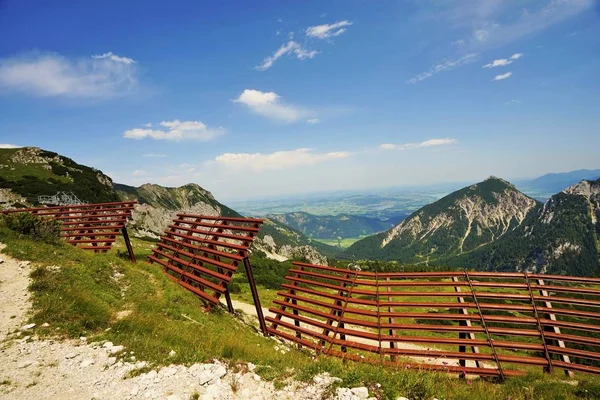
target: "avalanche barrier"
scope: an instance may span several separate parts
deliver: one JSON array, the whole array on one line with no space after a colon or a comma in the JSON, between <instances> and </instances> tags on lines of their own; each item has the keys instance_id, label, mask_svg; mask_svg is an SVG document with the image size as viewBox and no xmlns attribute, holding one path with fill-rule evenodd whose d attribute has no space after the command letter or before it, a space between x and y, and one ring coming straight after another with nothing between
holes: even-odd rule
<instances>
[{"instance_id":1,"label":"avalanche barrier","mask_svg":"<svg viewBox=\"0 0 600 400\"><path fill-rule=\"evenodd\" d=\"M579 277L521 273L469 272L382 273L349 270L295 262L270 311L275 317L267 316L268 333L314 350L317 354L326 354L352 360L390 366L439 370L465 375L496 376L502 378L526 373L518 365L539 366L549 372L558 367L570 375L575 371L600 374L600 279Z\"/></svg>"}]
</instances>

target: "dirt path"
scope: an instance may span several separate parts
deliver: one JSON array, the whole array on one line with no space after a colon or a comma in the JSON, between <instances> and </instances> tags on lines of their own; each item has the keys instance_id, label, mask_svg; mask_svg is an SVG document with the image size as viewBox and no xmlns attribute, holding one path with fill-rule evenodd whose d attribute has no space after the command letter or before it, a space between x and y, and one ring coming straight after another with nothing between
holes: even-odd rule
<instances>
[{"instance_id":1,"label":"dirt path","mask_svg":"<svg viewBox=\"0 0 600 400\"><path fill-rule=\"evenodd\" d=\"M211 364L195 364L189 367L181 365L172 365L141 374L133 378L126 378L131 371L145 367L147 363L135 361L135 355L120 346L109 343L87 343L86 339L62 341L38 338L35 333L36 327L25 326L28 312L31 308L28 290L30 269L29 263L13 259L0 253L0 399L53 399L68 400L91 399L154 399L185 400L196 398L205 400L216 399L320 399L334 378L324 375L315 378L315 382L308 384L292 383L282 390L275 389L272 383L264 381L253 372L255 366L248 364L246 373L235 373L216 360Z\"/></svg>"},{"instance_id":2,"label":"dirt path","mask_svg":"<svg viewBox=\"0 0 600 400\"><path fill-rule=\"evenodd\" d=\"M23 262L12 259L0 254L0 302L1 306L0 313L0 341L4 341L9 333L20 327L20 324L24 319L30 307L28 287L30 268L28 262ZM5 246L0 243L0 252Z\"/></svg>"}]
</instances>

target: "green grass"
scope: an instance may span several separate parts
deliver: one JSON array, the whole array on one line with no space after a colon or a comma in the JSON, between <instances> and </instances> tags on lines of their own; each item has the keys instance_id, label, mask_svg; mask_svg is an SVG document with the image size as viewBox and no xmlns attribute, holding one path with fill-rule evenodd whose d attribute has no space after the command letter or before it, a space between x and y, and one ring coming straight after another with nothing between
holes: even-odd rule
<instances>
[{"instance_id":1,"label":"green grass","mask_svg":"<svg viewBox=\"0 0 600 400\"><path fill-rule=\"evenodd\" d=\"M134 240L134 248L139 260L136 265L117 255L115 249L105 254L95 254L62 244L53 245L32 241L0 227L0 237L7 246L4 252L14 257L32 261L33 322L37 323L36 334L69 337L87 336L89 341L108 340L134 351L137 359L149 361L155 366L173 363L189 364L218 358L233 365L239 362L253 362L262 376L281 385L283 380L291 376L301 380L308 380L318 373L327 372L342 379L337 385L354 387L364 385L370 388L372 395L387 399L394 399L400 395L413 399L460 399L489 400L510 398L514 400L545 399L592 399L600 390L599 380L595 377L578 376L588 382L577 387L561 382L562 376L534 373L522 378L513 378L500 385L481 380L464 381L449 375L421 370L394 369L342 361L338 359L322 356L315 359L307 352L293 350L283 354L273 348L278 342L260 336L253 328L245 325L218 308L208 314L203 311L203 304L195 296L168 280L157 266L146 263L143 256L149 252L150 243ZM267 307L275 290L261 292L262 303ZM129 309L132 313L120 320L116 319L117 312ZM246 300L247 287L237 297ZM48 265L60 266L60 269L46 269ZM176 352L175 357L167 357L171 349ZM49 329L40 326L46 322L50 324Z\"/></svg>"},{"instance_id":2,"label":"green grass","mask_svg":"<svg viewBox=\"0 0 600 400\"><path fill-rule=\"evenodd\" d=\"M349 247L356 242L365 237L363 236L361 237L352 238L334 239L317 239L313 238L314 241L316 241L332 246L339 247L345 249Z\"/></svg>"}]
</instances>

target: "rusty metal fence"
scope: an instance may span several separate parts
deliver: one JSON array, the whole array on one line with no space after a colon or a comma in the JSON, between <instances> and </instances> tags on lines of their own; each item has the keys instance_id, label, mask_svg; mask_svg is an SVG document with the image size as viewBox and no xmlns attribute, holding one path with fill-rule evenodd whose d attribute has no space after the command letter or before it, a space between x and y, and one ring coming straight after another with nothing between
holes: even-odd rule
<instances>
[{"instance_id":1,"label":"rusty metal fence","mask_svg":"<svg viewBox=\"0 0 600 400\"><path fill-rule=\"evenodd\" d=\"M148 258L151 263L156 262L163 267L169 278L198 296L207 303L208 308L219 303L219 298L224 295L230 312L234 311L227 285L240 265L244 265L256 307L262 331L266 334L266 328L248 256L248 250L263 223L263 219L220 217L181 213L173 220Z\"/></svg>"},{"instance_id":2,"label":"rusty metal fence","mask_svg":"<svg viewBox=\"0 0 600 400\"><path fill-rule=\"evenodd\" d=\"M21 213L25 212L36 216L49 218L61 222L61 237L71 244L85 250L91 250L97 252L107 252L116 240L117 236L122 234L131 260L135 262L135 258L125 225L130 217L136 201L127 201L125 202L113 202L77 205L30 208L7 210L0 212L4 214Z\"/></svg>"},{"instance_id":3,"label":"rusty metal fence","mask_svg":"<svg viewBox=\"0 0 600 400\"><path fill-rule=\"evenodd\" d=\"M571 375L573 370L600 374L600 279L523 273L465 272L379 273L348 270L295 262L270 311L274 316L266 316L268 333L314 350L318 354L326 354L352 360L391 366L440 370L466 375L497 376L502 378L525 373L528 368L561 369Z\"/></svg>"}]
</instances>

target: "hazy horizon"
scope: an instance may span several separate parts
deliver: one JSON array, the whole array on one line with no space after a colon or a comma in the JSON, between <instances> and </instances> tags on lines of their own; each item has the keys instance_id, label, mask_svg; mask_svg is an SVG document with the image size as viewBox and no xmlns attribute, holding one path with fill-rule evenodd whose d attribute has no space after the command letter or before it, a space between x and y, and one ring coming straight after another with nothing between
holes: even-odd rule
<instances>
[{"instance_id":1,"label":"hazy horizon","mask_svg":"<svg viewBox=\"0 0 600 400\"><path fill-rule=\"evenodd\" d=\"M596 72L600 69L600 3L590 0L527 0L520 2L489 0L407 1L378 2L376 7L359 0L336 2L193 3L164 8L164 2L118 1L40 4L29 1L3 0L0 9L0 37L11 38L0 43L0 146L35 146L54 151L101 170L117 182L137 186L147 182L173 187L194 181L224 200L344 190L359 190L480 181L493 174L509 181L539 176L548 172L598 168L600 141L600 81Z\"/></svg>"}]
</instances>

